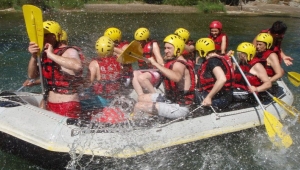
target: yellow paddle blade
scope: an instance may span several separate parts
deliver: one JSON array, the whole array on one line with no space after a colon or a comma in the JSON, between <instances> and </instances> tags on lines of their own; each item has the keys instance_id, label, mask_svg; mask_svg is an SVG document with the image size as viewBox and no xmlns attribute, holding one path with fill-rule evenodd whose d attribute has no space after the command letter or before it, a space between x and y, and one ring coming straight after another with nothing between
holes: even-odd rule
<instances>
[{"instance_id":1,"label":"yellow paddle blade","mask_svg":"<svg viewBox=\"0 0 300 170\"><path fill-rule=\"evenodd\" d=\"M42 13L41 9L35 6L31 5L24 5L22 6L23 14L24 18L28 35L29 38L31 42L33 42L37 43L40 49L43 49L44 37L43 22Z\"/></svg>"},{"instance_id":2,"label":"yellow paddle blade","mask_svg":"<svg viewBox=\"0 0 300 170\"><path fill-rule=\"evenodd\" d=\"M135 41L132 41L119 57L118 56L117 61L123 64L129 64L137 61L138 60L143 60L143 50L141 45L140 42L133 40Z\"/></svg>"},{"instance_id":3,"label":"yellow paddle blade","mask_svg":"<svg viewBox=\"0 0 300 170\"><path fill-rule=\"evenodd\" d=\"M296 72L288 72L288 78L293 85L297 87L300 85L300 74Z\"/></svg>"},{"instance_id":4,"label":"yellow paddle blade","mask_svg":"<svg viewBox=\"0 0 300 170\"><path fill-rule=\"evenodd\" d=\"M264 110L264 121L267 133L268 133L270 139L276 146L281 147L283 146L287 148L294 143L292 139L287 133L282 130L283 126L278 120L275 116L268 112L269 111Z\"/></svg>"},{"instance_id":5,"label":"yellow paddle blade","mask_svg":"<svg viewBox=\"0 0 300 170\"><path fill-rule=\"evenodd\" d=\"M289 105L280 99L275 97L273 97L273 100L277 103L288 112L291 116L298 117L298 121L300 122L299 116L300 112L294 107Z\"/></svg>"}]
</instances>

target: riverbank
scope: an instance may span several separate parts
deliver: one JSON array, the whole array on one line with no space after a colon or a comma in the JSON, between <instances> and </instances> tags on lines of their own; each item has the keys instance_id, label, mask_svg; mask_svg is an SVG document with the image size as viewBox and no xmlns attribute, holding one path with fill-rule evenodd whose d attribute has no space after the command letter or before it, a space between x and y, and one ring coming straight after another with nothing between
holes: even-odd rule
<instances>
[{"instance_id":1,"label":"riverbank","mask_svg":"<svg viewBox=\"0 0 300 170\"><path fill-rule=\"evenodd\" d=\"M183 6L161 5L150 4L134 3L129 4L86 4L83 10L86 11L91 12L114 13L197 13L198 11L197 6ZM227 5L225 6L227 14L255 14L259 15L266 14L280 14L292 16L296 17L300 17L300 7L294 7L282 4L268 4L256 2L249 2L240 6L231 6Z\"/></svg>"},{"instance_id":2,"label":"riverbank","mask_svg":"<svg viewBox=\"0 0 300 170\"><path fill-rule=\"evenodd\" d=\"M60 10L63 12L77 11L78 12L87 12L108 13L197 13L199 12L196 6L183 6L161 5L152 4L138 3L130 3L128 4L85 4L83 9L77 10ZM253 1L251 1L246 4L243 4L239 6L231 6L227 5L225 6L226 10L226 14L233 15L243 15L241 14L250 15L282 15L294 17L300 17L300 6L296 7L285 5L284 3L278 4L269 4ZM16 10L12 8L7 8L9 9L0 10L0 12L15 12Z\"/></svg>"}]
</instances>

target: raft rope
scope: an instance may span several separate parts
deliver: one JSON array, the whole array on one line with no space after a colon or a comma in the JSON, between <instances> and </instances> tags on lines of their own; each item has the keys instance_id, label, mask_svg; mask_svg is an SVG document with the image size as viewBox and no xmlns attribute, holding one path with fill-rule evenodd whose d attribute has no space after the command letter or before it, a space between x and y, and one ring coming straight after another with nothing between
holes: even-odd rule
<instances>
[{"instance_id":1,"label":"raft rope","mask_svg":"<svg viewBox=\"0 0 300 170\"><path fill-rule=\"evenodd\" d=\"M32 110L37 112L38 113L43 114L43 115L48 117L54 120L62 123L62 122L54 118L47 115L42 112L37 110L32 107L28 106L25 104L11 100L4 98L5 97L21 97L34 96L38 96L43 94L31 94L29 95L16 95L0 96L0 101L9 101L17 103L24 106L25 107ZM155 126L152 128L161 128L167 126L171 124L179 121L182 120L186 119L188 115L189 115L204 106L201 105L199 106L193 110L189 112L186 116L183 116L168 122L163 124L157 125L159 126ZM239 114L244 113L249 111L238 112L222 113L221 114L216 112L215 110L212 111L216 114L218 118L223 117ZM132 130L140 130L145 128L146 129L148 127L141 127ZM277 97L279 98L283 97L286 93L284 93ZM267 107L273 104L272 101L270 104L266 105L266 107ZM71 129L66 123L63 123L63 125L65 125L69 127Z\"/></svg>"},{"instance_id":2,"label":"raft rope","mask_svg":"<svg viewBox=\"0 0 300 170\"><path fill-rule=\"evenodd\" d=\"M186 119L187 116L199 109L203 107L203 105L202 105L198 106L198 107L191 111L185 116L180 117L169 122L168 123L162 124L156 127L157 128L165 127L166 126L171 124L180 120L182 120Z\"/></svg>"},{"instance_id":3,"label":"raft rope","mask_svg":"<svg viewBox=\"0 0 300 170\"><path fill-rule=\"evenodd\" d=\"M73 129L67 125L66 122L62 122L62 121L48 115L44 113L39 110L35 109L35 106L33 106L21 103L22 102L19 102L5 98L6 97L21 97L36 96L43 95L41 94L32 94L28 95L12 95L4 96L0 96L0 101L7 101L16 103L21 105L22 106L35 112L43 115L47 117L64 125L65 126L66 126L71 129ZM17 105L16 107L18 107Z\"/></svg>"},{"instance_id":4,"label":"raft rope","mask_svg":"<svg viewBox=\"0 0 300 170\"><path fill-rule=\"evenodd\" d=\"M12 95L4 96L0 96L0 101L1 99L1 98L10 97L22 97L35 96L39 96L43 94L32 94L32 93L29 95ZM16 102L14 101L12 100L12 102Z\"/></svg>"}]
</instances>

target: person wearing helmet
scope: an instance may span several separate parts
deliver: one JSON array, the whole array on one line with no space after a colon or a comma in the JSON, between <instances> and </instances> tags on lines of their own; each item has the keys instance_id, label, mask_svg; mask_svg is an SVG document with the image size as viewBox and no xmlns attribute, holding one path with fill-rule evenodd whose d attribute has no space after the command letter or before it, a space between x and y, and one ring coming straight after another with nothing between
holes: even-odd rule
<instances>
[{"instance_id":1,"label":"person wearing helmet","mask_svg":"<svg viewBox=\"0 0 300 170\"><path fill-rule=\"evenodd\" d=\"M214 41L215 45L216 53L219 54L225 55L226 52L228 47L228 39L227 35L223 32L222 31L222 23L219 21L212 21L209 26L210 32L208 38L210 38Z\"/></svg>"},{"instance_id":2,"label":"person wearing helmet","mask_svg":"<svg viewBox=\"0 0 300 170\"><path fill-rule=\"evenodd\" d=\"M227 107L231 103L232 99L232 91L234 74L232 69L230 65L224 56L218 55L215 51L215 45L213 40L209 38L200 38L196 43L196 49L203 61L197 73L198 79L197 87L198 89L196 99L196 103L205 106L212 106L218 109L223 109Z\"/></svg>"},{"instance_id":3,"label":"person wearing helmet","mask_svg":"<svg viewBox=\"0 0 300 170\"><path fill-rule=\"evenodd\" d=\"M192 40L190 40L190 34L188 30L184 28L179 28L175 30L174 34L178 35L179 36L183 39L185 43L185 47L183 52L182 54L184 58L188 60L188 61L193 67L195 64L195 53L194 55L195 50L194 41Z\"/></svg>"},{"instance_id":4,"label":"person wearing helmet","mask_svg":"<svg viewBox=\"0 0 300 170\"><path fill-rule=\"evenodd\" d=\"M93 59L89 65L89 71L90 81L93 88L94 93L110 100L113 99L113 96L118 93L120 87L120 83L115 83L120 80L121 69L121 65L116 59L113 54L114 50L114 43L110 38L105 36L101 36L96 42L95 46L96 52L97 50L98 57Z\"/></svg>"},{"instance_id":5,"label":"person wearing helmet","mask_svg":"<svg viewBox=\"0 0 300 170\"><path fill-rule=\"evenodd\" d=\"M45 82L45 102L46 109L54 112L61 115L73 118L78 118L81 112L81 108L80 106L78 92L81 87L83 81L82 72L83 67L78 51L72 48L67 49L61 53L59 53L59 48L61 39L62 31L60 26L57 22L53 21L43 21L44 33L44 42L45 44L43 54L41 58L42 68L42 73L40 73L37 64L38 56L38 52L41 51L36 43L32 42L29 43L28 51L32 54L28 66L28 76L30 79L34 79L38 78L39 74L42 74Z\"/></svg>"},{"instance_id":6,"label":"person wearing helmet","mask_svg":"<svg viewBox=\"0 0 300 170\"><path fill-rule=\"evenodd\" d=\"M253 99L253 95L249 95L249 93L256 93L261 94L261 92L265 91L270 88L272 87L272 83L270 81L266 71L263 65L257 59L253 59L256 54L256 48L252 43L246 42L242 42L244 43L239 44L237 48L237 56L239 65L241 68L247 79L251 85L250 88L247 84L242 75L238 69L235 70L235 81L233 95L233 99L237 102L256 103L256 101L254 97Z\"/></svg>"},{"instance_id":7,"label":"person wearing helmet","mask_svg":"<svg viewBox=\"0 0 300 170\"><path fill-rule=\"evenodd\" d=\"M272 50L277 53L278 56L285 62L286 66L288 66L292 65L293 58L290 58L292 57L286 55L283 51L281 45L282 41L284 37L284 35L287 29L287 27L285 23L281 21L277 21L272 24L271 28L263 30L262 29L260 33L268 33L272 35L273 39L273 41L271 49ZM256 47L256 36L253 41L253 43Z\"/></svg>"},{"instance_id":8,"label":"person wearing helmet","mask_svg":"<svg viewBox=\"0 0 300 170\"><path fill-rule=\"evenodd\" d=\"M111 27L107 29L106 29L104 33L104 36L108 37L113 41L115 46L114 51L114 55L115 55L119 56L126 48L129 44L129 42L127 41L122 41L122 34L121 30L115 27Z\"/></svg>"},{"instance_id":9,"label":"person wearing helmet","mask_svg":"<svg viewBox=\"0 0 300 170\"><path fill-rule=\"evenodd\" d=\"M85 112L96 113L100 112L103 108L108 105L111 100L119 93L120 87L120 83L118 83L120 79L121 73L121 63L117 62L116 58L113 54L114 50L114 43L109 37L105 36L101 36L95 43L95 49L98 55L96 58L93 58L89 65L87 81L89 83L87 89L85 90L87 94L82 98L81 103L83 108ZM88 115L91 116L91 114Z\"/></svg>"},{"instance_id":10,"label":"person wearing helmet","mask_svg":"<svg viewBox=\"0 0 300 170\"><path fill-rule=\"evenodd\" d=\"M68 42L68 38L67 33L65 30L62 30L61 43L60 41L61 45L60 47L65 46L67 46Z\"/></svg>"},{"instance_id":11,"label":"person wearing helmet","mask_svg":"<svg viewBox=\"0 0 300 170\"><path fill-rule=\"evenodd\" d=\"M164 66L157 62L153 57L149 58L150 62L154 66L162 73L164 80L164 87L165 93L163 97L161 93L151 93L138 96L138 101L134 107L134 111L133 118L139 119L142 115L155 115L162 116L168 118L173 119L185 116L189 113L189 107L193 102L194 97L195 79L195 75L192 67L188 64L186 59L182 55L184 48L185 44L182 38L177 35L172 34L165 37L164 42L164 47L165 57L166 62Z\"/></svg>"},{"instance_id":12,"label":"person wearing helmet","mask_svg":"<svg viewBox=\"0 0 300 170\"><path fill-rule=\"evenodd\" d=\"M259 59L260 61L264 66L266 70L271 82L274 83L280 78L284 75L284 71L281 66L280 63L280 59L278 55L272 50L271 49L273 42L273 38L271 34L265 33L261 33L257 35L256 40L256 50L257 52L255 58Z\"/></svg>"},{"instance_id":13,"label":"person wearing helmet","mask_svg":"<svg viewBox=\"0 0 300 170\"><path fill-rule=\"evenodd\" d=\"M154 87L157 87L156 88L160 85L161 81L161 76L159 72L152 70L156 68L151 63L147 63L143 60L138 60L138 64L139 68L144 70L135 70L133 73L133 77L132 84L138 96L143 95L145 90L150 93L154 93L156 92ZM134 39L140 42L143 49L143 57L148 58L153 57L159 64L164 65L164 62L162 57L160 53L160 48L156 40L150 40L150 33L148 29L143 27L136 29L134 36Z\"/></svg>"},{"instance_id":14,"label":"person wearing helmet","mask_svg":"<svg viewBox=\"0 0 300 170\"><path fill-rule=\"evenodd\" d=\"M104 36L106 36L110 38L114 43L114 52L113 54L118 57L121 55L124 50L128 47L129 43L128 41L124 40L122 40L122 34L121 30L115 27L111 27L107 29L106 29L104 33ZM122 73L121 73L123 78L126 79L126 82L130 81L132 79L133 75L133 71L132 64L122 64ZM127 87L127 85L129 83L125 83Z\"/></svg>"}]
</instances>

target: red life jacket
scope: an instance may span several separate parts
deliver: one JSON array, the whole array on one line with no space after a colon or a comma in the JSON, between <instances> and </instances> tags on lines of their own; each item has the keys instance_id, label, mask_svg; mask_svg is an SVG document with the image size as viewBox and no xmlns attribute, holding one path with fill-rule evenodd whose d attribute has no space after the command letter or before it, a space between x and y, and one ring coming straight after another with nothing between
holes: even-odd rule
<instances>
[{"instance_id":1,"label":"red life jacket","mask_svg":"<svg viewBox=\"0 0 300 170\"><path fill-rule=\"evenodd\" d=\"M154 54L153 53L153 43L157 41L151 41L149 42L148 42L144 45L143 50L143 56L146 58L154 57L155 61L156 59L156 58ZM138 60L138 65L140 69L150 69L154 68L151 63L147 63L143 60Z\"/></svg>"},{"instance_id":2,"label":"red life jacket","mask_svg":"<svg viewBox=\"0 0 300 170\"><path fill-rule=\"evenodd\" d=\"M71 75L61 70L61 66L56 63L47 57L46 53L44 53L42 59L42 72L45 82L47 92L48 91L53 91L62 94L70 94L77 93L80 87L82 86L83 82L83 70L79 72L75 75ZM68 46L67 47L59 48L55 48L54 50L54 54L61 56L67 49L72 48L76 49L78 51L80 58L81 62L83 63L85 58L81 51L78 47Z\"/></svg>"},{"instance_id":3,"label":"red life jacket","mask_svg":"<svg viewBox=\"0 0 300 170\"><path fill-rule=\"evenodd\" d=\"M272 35L273 39L272 47L270 49L274 51L279 57L281 59L281 44L284 37L284 35L279 36L281 37L276 37ZM261 33L270 33L270 29L265 29L267 30L262 30ZM279 61L281 62L281 60Z\"/></svg>"},{"instance_id":4,"label":"red life jacket","mask_svg":"<svg viewBox=\"0 0 300 170\"><path fill-rule=\"evenodd\" d=\"M127 77L131 77L133 73L133 71L132 64L122 64L123 70L123 76ZM116 44L115 43L115 47L120 48L120 49L125 45L129 44L129 42L127 41L122 41L120 42Z\"/></svg>"},{"instance_id":5,"label":"red life jacket","mask_svg":"<svg viewBox=\"0 0 300 170\"><path fill-rule=\"evenodd\" d=\"M188 62L192 64L193 66L195 63L195 52L190 52L184 49L182 53L182 55L187 61ZM191 46L189 45L194 45L194 44L193 40L188 40L186 44L186 45Z\"/></svg>"},{"instance_id":6,"label":"red life jacket","mask_svg":"<svg viewBox=\"0 0 300 170\"><path fill-rule=\"evenodd\" d=\"M211 78L208 78L205 76L206 70L207 65L210 59L208 59L202 63L201 67L198 71L198 75L199 77L198 79L200 84L199 85L199 91L206 91L210 92L214 85L216 81L215 76L214 78L213 74ZM234 74L233 69L224 57L225 56L213 56L216 58L220 59L225 67L226 69L225 75L226 77L226 81L222 89L223 90L229 90L233 87L234 83Z\"/></svg>"},{"instance_id":7,"label":"red life jacket","mask_svg":"<svg viewBox=\"0 0 300 170\"><path fill-rule=\"evenodd\" d=\"M94 93L106 98L112 98L120 89L120 85L119 81L121 77L120 78L121 70L121 66L119 62L118 63L116 59L114 56L110 56L112 57L98 58L92 59L97 61L100 69L101 80L97 81L98 82L93 83L93 87Z\"/></svg>"},{"instance_id":8,"label":"red life jacket","mask_svg":"<svg viewBox=\"0 0 300 170\"><path fill-rule=\"evenodd\" d=\"M228 45L228 38L226 34L224 33L220 33L216 38L212 37L211 34L207 37L211 38L214 42L215 43L215 47L216 53L220 54L221 52L222 37L225 36L226 36L226 46L225 51L227 51Z\"/></svg>"},{"instance_id":9,"label":"red life jacket","mask_svg":"<svg viewBox=\"0 0 300 170\"><path fill-rule=\"evenodd\" d=\"M126 45L130 43L126 41L122 41L118 43L115 43L115 47L120 48L121 48L125 45Z\"/></svg>"},{"instance_id":10,"label":"red life jacket","mask_svg":"<svg viewBox=\"0 0 300 170\"><path fill-rule=\"evenodd\" d=\"M163 83L164 81L165 92L166 98L170 100L174 103L176 103L184 105L189 105L193 103L195 95L194 93L195 87L195 73L193 69L189 64L184 61L180 60L172 60L166 63L165 62L165 67L169 69L172 69L175 62L179 62L185 65L189 72L191 80L191 85L188 91L185 91L179 90L178 85L176 82L170 80L166 77L164 75L163 79L164 77Z\"/></svg>"},{"instance_id":11,"label":"red life jacket","mask_svg":"<svg viewBox=\"0 0 300 170\"><path fill-rule=\"evenodd\" d=\"M249 72L253 65L251 64L247 64L245 65L240 65L240 66L243 71L243 72L251 85L257 87L261 85L262 83L260 79L256 76L250 73ZM239 88L243 90L248 90L248 86L242 75L238 69L235 72L235 82L234 86L235 88Z\"/></svg>"},{"instance_id":12,"label":"red life jacket","mask_svg":"<svg viewBox=\"0 0 300 170\"><path fill-rule=\"evenodd\" d=\"M266 70L267 73L269 77L273 77L275 74L275 72L271 66L267 65L267 59L271 53L274 53L274 51L273 51L269 49L270 50L267 50L261 53L257 53L255 57L253 58L257 58L263 65ZM280 60L279 56L278 59Z\"/></svg>"}]
</instances>

